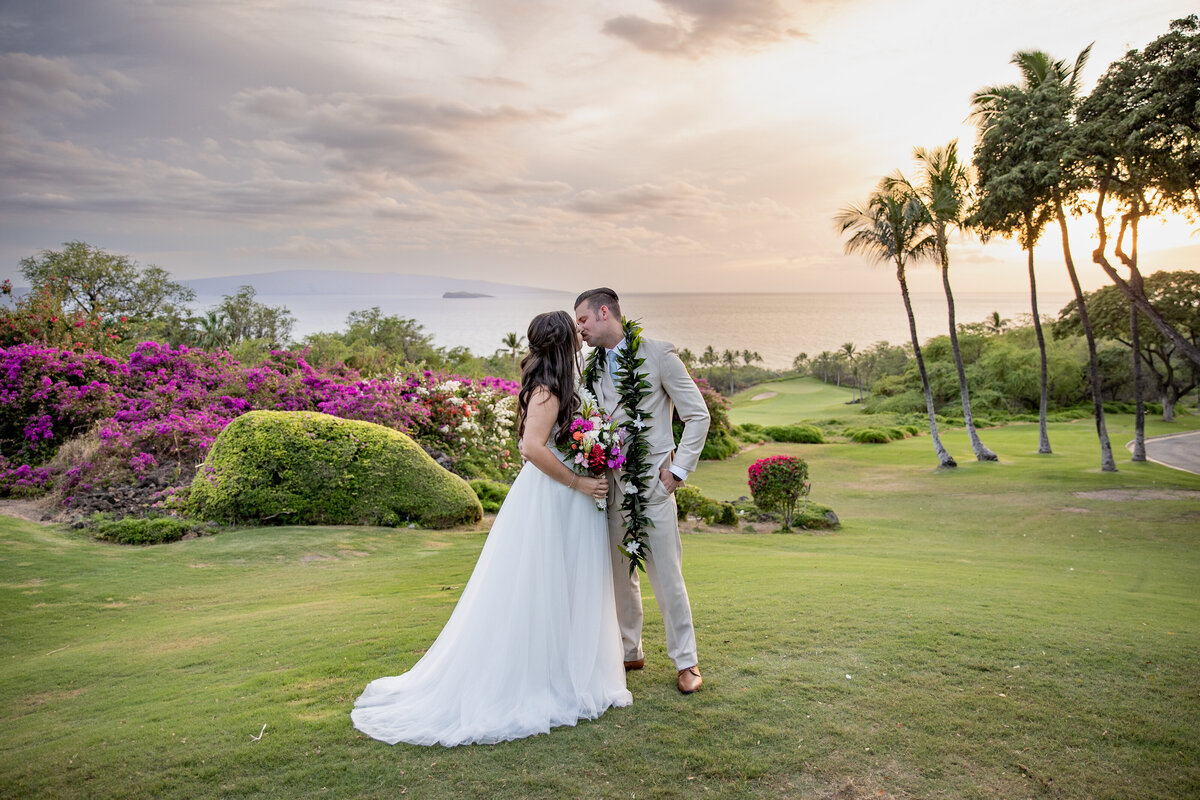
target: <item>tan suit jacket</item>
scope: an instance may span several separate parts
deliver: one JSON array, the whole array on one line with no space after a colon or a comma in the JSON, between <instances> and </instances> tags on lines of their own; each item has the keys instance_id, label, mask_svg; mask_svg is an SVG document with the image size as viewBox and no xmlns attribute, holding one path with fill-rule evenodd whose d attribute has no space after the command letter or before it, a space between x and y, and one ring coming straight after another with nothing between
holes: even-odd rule
<instances>
[{"instance_id":1,"label":"tan suit jacket","mask_svg":"<svg viewBox=\"0 0 1200 800\"><path fill-rule=\"evenodd\" d=\"M650 389L638 408L649 421L647 440L651 456L650 463L657 469L669 461L689 475L695 470L708 433L710 417L707 407L695 383L670 343L642 337L639 355L646 360L640 370L646 374ZM600 402L617 423L629 422L629 415L621 405L613 377L605 367L596 388ZM676 448L671 422L673 409L678 411L684 427L680 442Z\"/></svg>"},{"instance_id":2,"label":"tan suit jacket","mask_svg":"<svg viewBox=\"0 0 1200 800\"><path fill-rule=\"evenodd\" d=\"M638 355L646 360L638 371L645 373L650 388L638 409L648 421L647 436L653 473L649 478L645 511L652 524L646 532L649 551L644 562L662 615L667 642L667 653L679 670L698 665L697 647L689 600L682 573L682 547L678 530L675 498L659 479L658 468L673 465L689 475L697 466L711 420L703 397L670 343L642 338ZM609 529L616 606L625 661L635 661L644 657L642 638L643 609L638 574L629 572L629 562L620 546L625 530L621 509L624 486L618 473L610 484L608 505ZM620 404L616 386L606 366L594 389L601 404L620 424L630 419ZM675 446L672 427L672 409L677 409L685 425L680 442Z\"/></svg>"}]
</instances>

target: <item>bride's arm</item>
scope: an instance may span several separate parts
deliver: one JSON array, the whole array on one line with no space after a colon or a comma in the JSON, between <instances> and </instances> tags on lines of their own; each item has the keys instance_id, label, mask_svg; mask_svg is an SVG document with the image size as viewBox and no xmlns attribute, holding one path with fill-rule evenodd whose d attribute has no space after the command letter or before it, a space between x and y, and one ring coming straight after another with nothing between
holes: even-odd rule
<instances>
[{"instance_id":1,"label":"bride's arm","mask_svg":"<svg viewBox=\"0 0 1200 800\"><path fill-rule=\"evenodd\" d=\"M574 472L547 446L559 409L558 399L548 389L539 386L532 393L525 417L525 430L520 446L521 455L548 476L561 483L598 499L607 495L608 485L606 477L580 476Z\"/></svg>"}]
</instances>

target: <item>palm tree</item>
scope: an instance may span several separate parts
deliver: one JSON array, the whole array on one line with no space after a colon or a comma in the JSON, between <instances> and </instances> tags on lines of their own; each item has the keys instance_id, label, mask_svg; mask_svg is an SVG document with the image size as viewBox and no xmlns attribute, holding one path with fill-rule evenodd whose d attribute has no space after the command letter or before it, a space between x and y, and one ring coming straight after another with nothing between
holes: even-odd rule
<instances>
[{"instance_id":1,"label":"palm tree","mask_svg":"<svg viewBox=\"0 0 1200 800\"><path fill-rule=\"evenodd\" d=\"M723 351L721 358L722 363L729 368L729 376L730 386L729 395L731 398L734 393L734 370L736 366L737 354L731 350L727 349Z\"/></svg>"},{"instance_id":2,"label":"palm tree","mask_svg":"<svg viewBox=\"0 0 1200 800\"><path fill-rule=\"evenodd\" d=\"M985 324L988 330L993 334L998 334L1003 332L1010 324L1011 320L1002 317L999 311L993 311L991 315L985 319ZM1036 304L1034 310L1035 319L1037 314ZM1032 253L1030 257L1032 260ZM1038 326L1040 329L1040 322Z\"/></svg>"},{"instance_id":3,"label":"palm tree","mask_svg":"<svg viewBox=\"0 0 1200 800\"><path fill-rule=\"evenodd\" d=\"M1027 90L1034 89L1046 84L1053 84L1064 90L1069 97L1078 96L1082 71L1089 58L1093 43L1084 48L1069 68L1064 60L1054 61L1045 51L1017 51L1009 62L1018 67L1023 75L1023 88ZM986 87L972 94L971 102L972 108L971 117L981 129L986 129L996 115L1002 112L1006 99L1015 87L1011 85Z\"/></svg>"},{"instance_id":4,"label":"palm tree","mask_svg":"<svg viewBox=\"0 0 1200 800\"><path fill-rule=\"evenodd\" d=\"M833 356L830 351L822 351L813 362L816 369L820 371L821 376L823 383L828 383L829 371Z\"/></svg>"},{"instance_id":5,"label":"palm tree","mask_svg":"<svg viewBox=\"0 0 1200 800\"><path fill-rule=\"evenodd\" d=\"M1081 72L1089 57L1091 44L1079 54L1070 69L1064 61L1054 61L1043 51L1018 51L1011 60L1023 74L1023 85L990 86L972 95L972 117L980 127L980 138L976 148L976 166L980 173L980 203L975 215L983 230L1017 236L1027 254L1032 316L1040 358L1039 453L1051 454L1047 425L1048 371L1045 341L1037 300L1034 247L1056 207L1052 201L1060 180L1062 143L1053 128L1066 131L1065 114L1057 113L1063 97L1070 101L1077 93ZM1002 329L998 312L994 312L994 333Z\"/></svg>"},{"instance_id":6,"label":"palm tree","mask_svg":"<svg viewBox=\"0 0 1200 800\"><path fill-rule=\"evenodd\" d=\"M203 317L196 318L198 329L196 336L196 343L199 348L210 351L227 348L231 345L233 337L227 317L219 312L209 310Z\"/></svg>"},{"instance_id":7,"label":"palm tree","mask_svg":"<svg viewBox=\"0 0 1200 800\"><path fill-rule=\"evenodd\" d=\"M806 363L808 363L808 354L804 352L800 352L793 360L792 365L792 369L798 373L803 371Z\"/></svg>"},{"instance_id":8,"label":"palm tree","mask_svg":"<svg viewBox=\"0 0 1200 800\"><path fill-rule=\"evenodd\" d=\"M856 348L853 342L846 342L841 347L840 355L843 356L849 365L859 393L859 401L863 400L862 395L861 383L859 377L856 359Z\"/></svg>"},{"instance_id":9,"label":"palm tree","mask_svg":"<svg viewBox=\"0 0 1200 800\"><path fill-rule=\"evenodd\" d=\"M968 167L958 160L956 139L944 146L931 149L918 147L914 149L914 156L921 170L921 182L916 186L900 175L888 180L921 204L928 225L933 231L937 255L940 261L943 286L947 301L950 339L958 377L965 424L977 461L997 461L997 455L984 445L977 434L971 409L967 378L958 340L954 301L949 279L948 233L951 228L966 229L966 211L971 183Z\"/></svg>"},{"instance_id":10,"label":"palm tree","mask_svg":"<svg viewBox=\"0 0 1200 800\"><path fill-rule=\"evenodd\" d=\"M876 263L890 261L894 262L909 325L910 337L922 384L933 445L941 467L956 467L956 462L944 448L938 432L935 407L927 372L920 345L906 277L907 260L931 257L935 246L933 237L924 230L924 212L920 203L895 187L886 178L864 205L849 205L835 216L835 222L841 233L852 233L844 245L847 253L859 253ZM817 361L828 356L824 352Z\"/></svg>"},{"instance_id":11,"label":"palm tree","mask_svg":"<svg viewBox=\"0 0 1200 800\"><path fill-rule=\"evenodd\" d=\"M924 213L925 224L932 233L935 257L939 263L947 303L949 335L958 378L965 426L978 461L995 461L998 457L980 441L975 427L968 385L958 337L955 304L949 278L948 236L951 229L957 228L961 233L970 229L966 215L971 189L969 166L958 159L956 139L946 145L931 149L915 147L913 153L920 170L921 183L914 185L898 172L890 181L919 203Z\"/></svg>"},{"instance_id":12,"label":"palm tree","mask_svg":"<svg viewBox=\"0 0 1200 800\"><path fill-rule=\"evenodd\" d=\"M520 350L524 341L524 337L515 332L507 332L502 339L502 346L510 351L511 357L514 364L516 363Z\"/></svg>"},{"instance_id":13,"label":"palm tree","mask_svg":"<svg viewBox=\"0 0 1200 800\"><path fill-rule=\"evenodd\" d=\"M712 378L712 368L719 363L719 359L711 343L701 355L699 359L700 364L708 369L707 377L710 381Z\"/></svg>"},{"instance_id":14,"label":"palm tree","mask_svg":"<svg viewBox=\"0 0 1200 800\"><path fill-rule=\"evenodd\" d=\"M1065 211L1066 198L1072 190L1065 180L1052 182L1050 188L1050 202L1059 228L1065 263L1075 296L1077 307L1089 354L1089 370L1096 428L1101 450L1101 471L1117 471L1107 430L1104 412L1100 370L1094 335L1071 251ZM1077 57L1073 65L1068 69L1065 61L1055 61L1042 51L1023 51L1014 55L1013 62L1021 69L1028 92L1042 86L1060 91L1062 102L1059 112L1062 127L1066 127L1073 110L1078 104L1080 74L1089 57L1092 45L1088 45ZM1060 139L1063 150L1066 150L1065 133ZM980 106L991 105L985 101Z\"/></svg>"}]
</instances>

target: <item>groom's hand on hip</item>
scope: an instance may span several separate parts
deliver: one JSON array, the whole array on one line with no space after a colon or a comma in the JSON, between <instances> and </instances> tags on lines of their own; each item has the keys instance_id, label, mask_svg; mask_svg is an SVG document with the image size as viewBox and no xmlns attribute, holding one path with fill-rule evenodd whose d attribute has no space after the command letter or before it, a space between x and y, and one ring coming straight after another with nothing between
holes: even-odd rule
<instances>
[{"instance_id":1,"label":"groom's hand on hip","mask_svg":"<svg viewBox=\"0 0 1200 800\"><path fill-rule=\"evenodd\" d=\"M672 472L665 466L660 469L660 480L669 493L674 493L677 488L684 483L678 480Z\"/></svg>"}]
</instances>

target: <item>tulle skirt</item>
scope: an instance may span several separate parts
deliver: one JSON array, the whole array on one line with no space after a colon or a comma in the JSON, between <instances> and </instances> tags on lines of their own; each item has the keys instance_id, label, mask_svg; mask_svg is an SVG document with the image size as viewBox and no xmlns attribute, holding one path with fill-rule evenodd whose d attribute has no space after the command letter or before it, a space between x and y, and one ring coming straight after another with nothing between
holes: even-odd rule
<instances>
[{"instance_id":1,"label":"tulle skirt","mask_svg":"<svg viewBox=\"0 0 1200 800\"><path fill-rule=\"evenodd\" d=\"M614 602L606 517L592 499L549 478L531 463L523 466L494 522L475 568L447 624L425 655L406 674L378 679L367 685L351 714L355 728L386 743L441 744L493 743L548 732L550 728L599 717L607 708L631 705L633 699L627 690Z\"/></svg>"}]
</instances>

